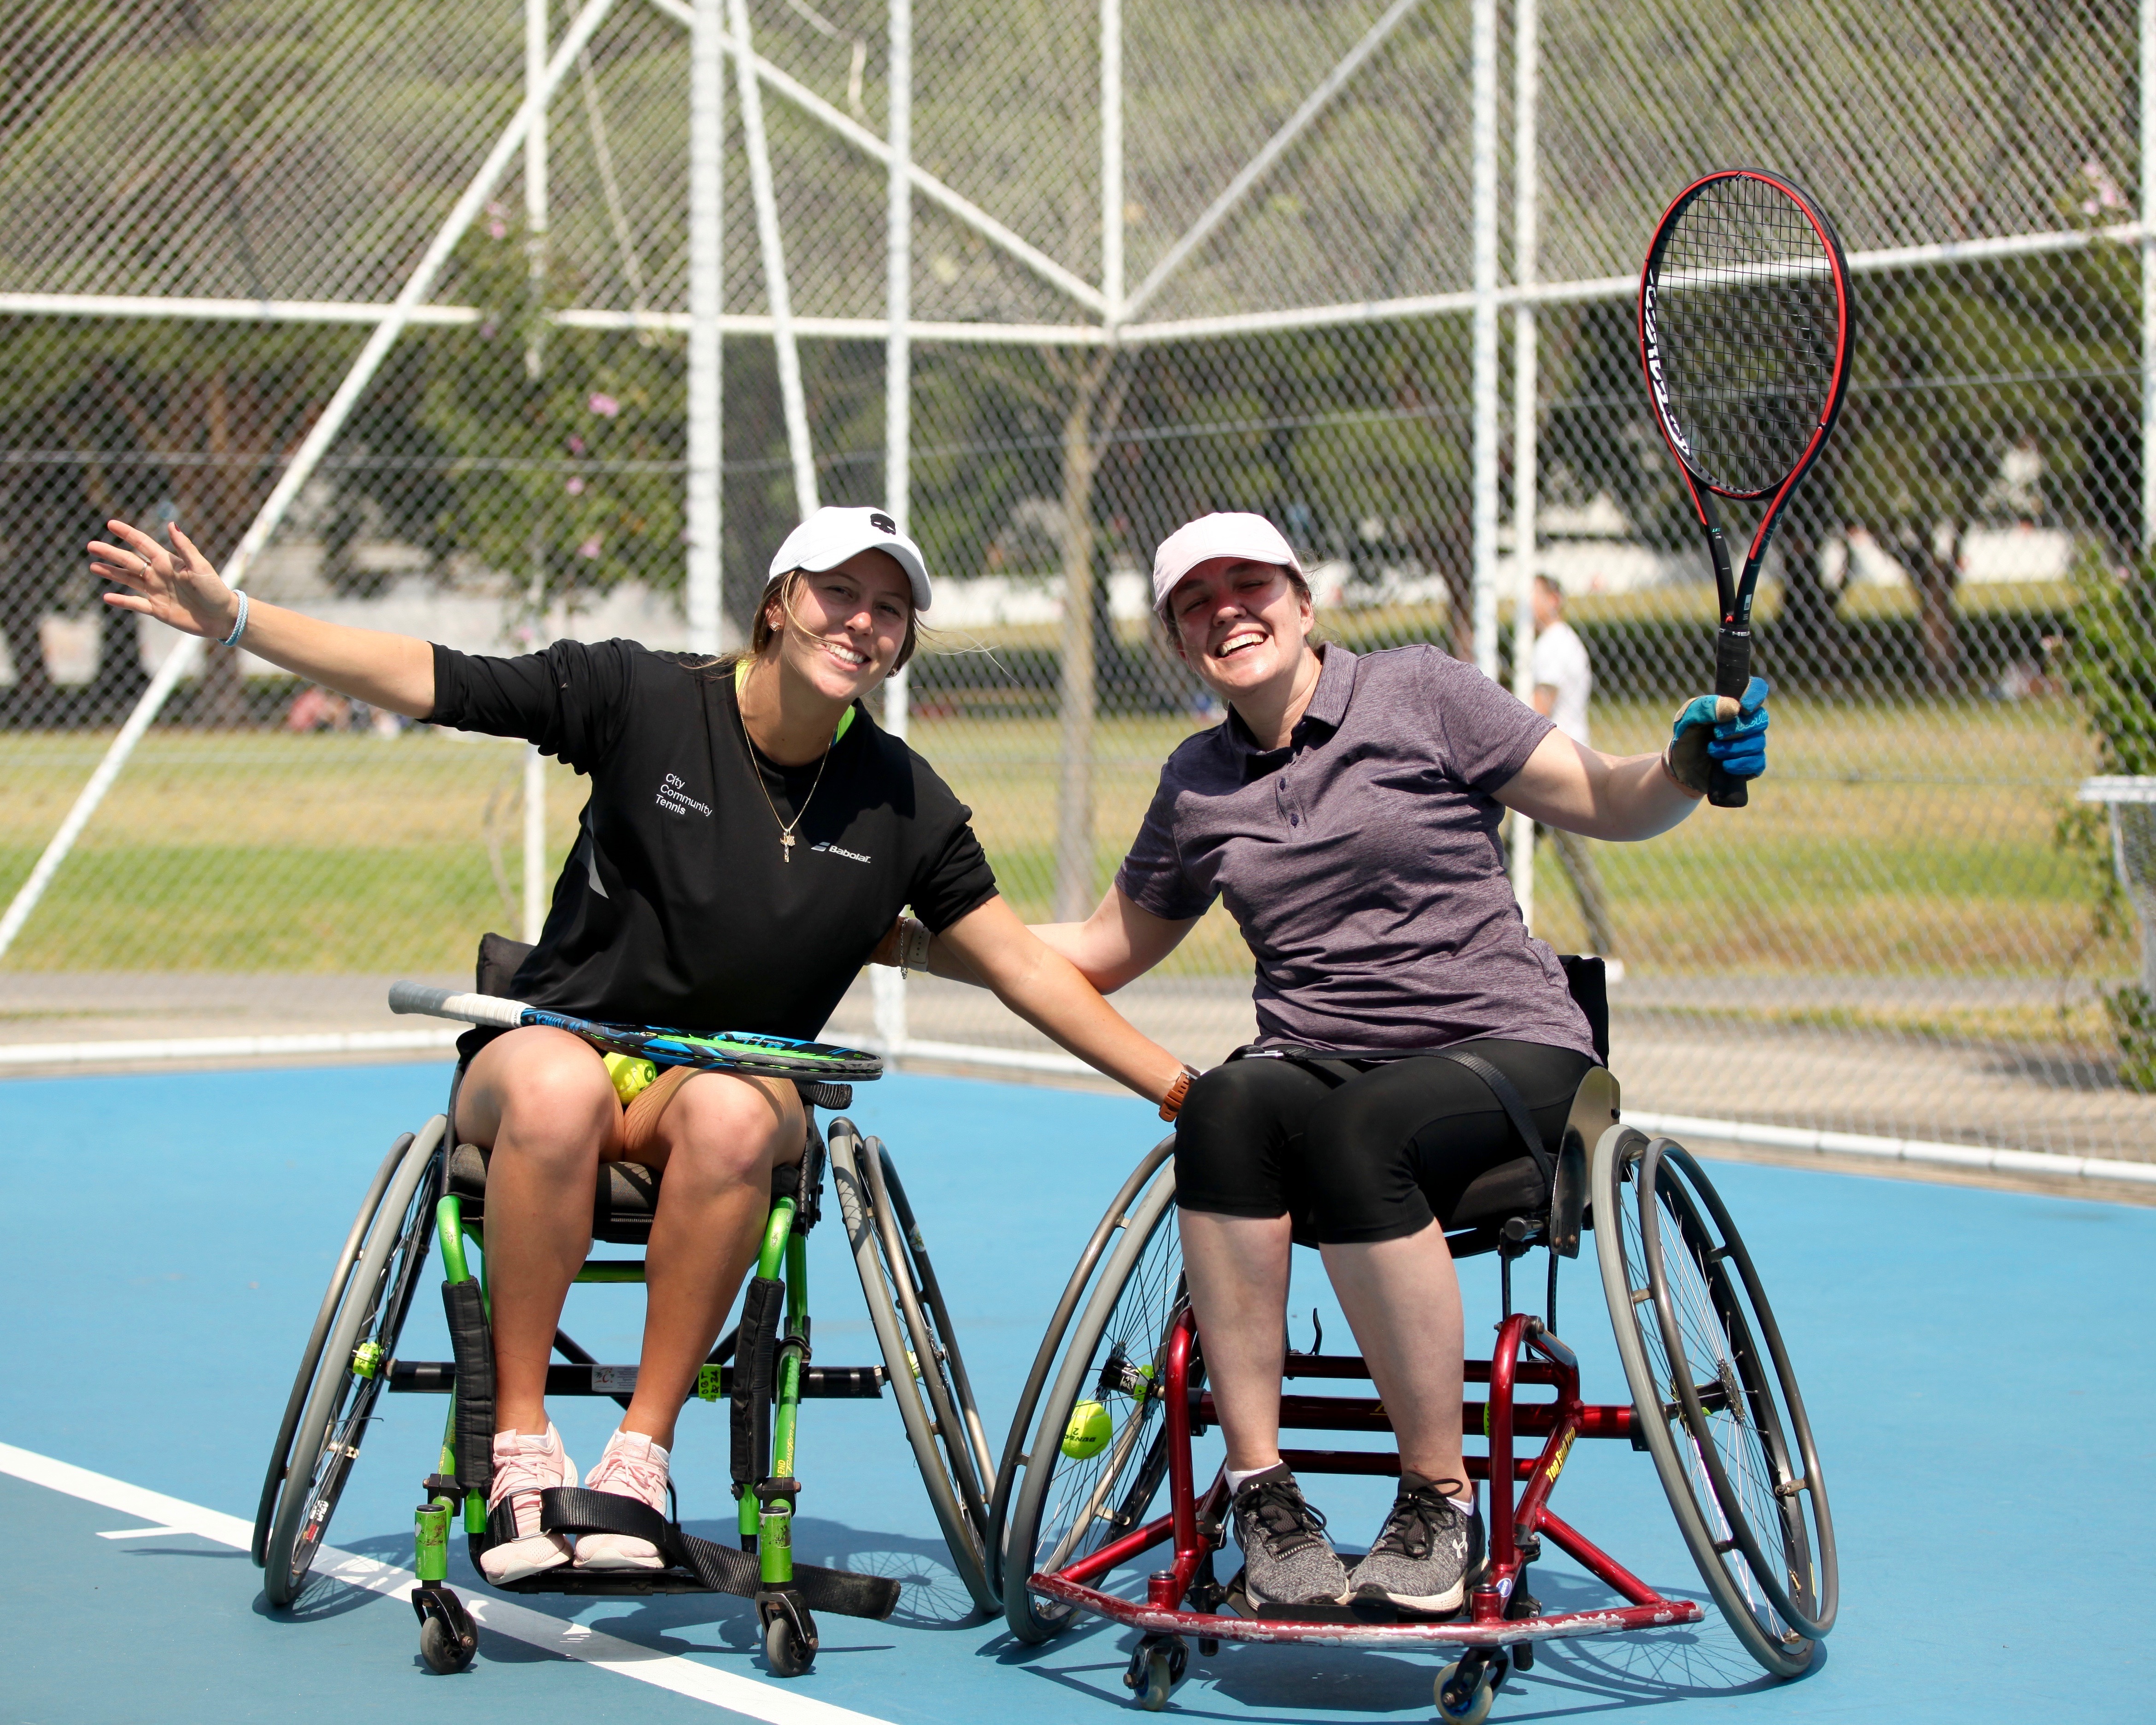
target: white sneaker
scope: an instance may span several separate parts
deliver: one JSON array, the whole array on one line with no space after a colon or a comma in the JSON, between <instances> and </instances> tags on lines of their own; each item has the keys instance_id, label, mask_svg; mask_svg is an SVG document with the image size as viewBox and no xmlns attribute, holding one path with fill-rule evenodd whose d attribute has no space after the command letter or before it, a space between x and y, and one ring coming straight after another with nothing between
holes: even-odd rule
<instances>
[{"instance_id":1,"label":"white sneaker","mask_svg":"<svg viewBox=\"0 0 2156 1725\"><path fill-rule=\"evenodd\" d=\"M493 1476L487 1502L490 1512L505 1498L511 1500L518 1538L487 1548L481 1554L479 1564L488 1580L501 1585L559 1566L569 1559L572 1549L564 1536L541 1531L541 1491L554 1487L574 1487L578 1482L578 1470L567 1456L556 1428L550 1422L544 1435L500 1430L493 1437Z\"/></svg>"},{"instance_id":2,"label":"white sneaker","mask_svg":"<svg viewBox=\"0 0 2156 1725\"><path fill-rule=\"evenodd\" d=\"M639 1501L663 1515L666 1508L670 1453L645 1435L618 1429L585 1482L588 1490L609 1492ZM666 1561L650 1541L622 1534L587 1532L578 1537L575 1558L576 1566L593 1570L665 1568Z\"/></svg>"}]
</instances>

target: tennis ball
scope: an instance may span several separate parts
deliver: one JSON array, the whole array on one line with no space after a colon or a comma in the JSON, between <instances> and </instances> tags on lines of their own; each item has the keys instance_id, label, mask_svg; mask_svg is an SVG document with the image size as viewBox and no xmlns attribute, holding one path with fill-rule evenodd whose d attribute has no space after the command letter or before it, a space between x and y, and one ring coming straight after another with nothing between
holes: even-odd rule
<instances>
[{"instance_id":1,"label":"tennis ball","mask_svg":"<svg viewBox=\"0 0 2156 1725\"><path fill-rule=\"evenodd\" d=\"M1113 1431L1110 1413L1101 1402L1089 1400L1076 1404L1067 1425L1060 1446L1063 1455L1073 1460L1085 1460L1098 1454L1107 1446Z\"/></svg>"},{"instance_id":2,"label":"tennis ball","mask_svg":"<svg viewBox=\"0 0 2156 1725\"><path fill-rule=\"evenodd\" d=\"M654 1081L657 1076L656 1065L649 1060L619 1053L609 1053L602 1057L618 1098L624 1105Z\"/></svg>"}]
</instances>

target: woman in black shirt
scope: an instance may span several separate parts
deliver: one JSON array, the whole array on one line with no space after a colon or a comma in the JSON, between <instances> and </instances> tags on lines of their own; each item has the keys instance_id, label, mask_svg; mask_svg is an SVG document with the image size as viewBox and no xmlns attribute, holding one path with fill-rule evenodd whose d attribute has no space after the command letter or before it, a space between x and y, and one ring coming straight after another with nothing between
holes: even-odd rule
<instances>
[{"instance_id":1,"label":"woman in black shirt","mask_svg":"<svg viewBox=\"0 0 2156 1725\"><path fill-rule=\"evenodd\" d=\"M919 551L880 511L822 509L794 531L774 558L748 653L735 662L654 653L629 642L562 643L518 659L470 656L413 638L336 625L236 594L175 526L170 550L121 521L90 549L95 572L125 586L106 602L259 656L317 683L413 718L529 740L591 777L593 788L540 941L513 984L527 1001L593 1019L812 1037L906 904L1016 1011L1101 1070L1155 1100L1188 1086L1181 1064L1124 1023L1070 964L1031 936L999 896L963 807L921 758L878 728L859 702L910 655L930 586ZM648 1250L646 1327L638 1386L622 1425L585 1483L664 1507L673 1424L756 1253L773 1165L798 1159L805 1142L802 1104L789 1082L675 1069L624 1104L599 1055L567 1032L530 1027L469 1037L455 1127L463 1140L489 1146L490 1269L498 1420L490 1507L508 1497L521 1537L489 1548L481 1560L490 1579L506 1582L570 1560L566 1542L539 1529L539 1492L578 1481L542 1404L547 1363L566 1292L589 1246L591 1193L599 1161L623 1157L667 1170ZM656 1568L664 1561L648 1541L587 1534L573 1553L584 1568Z\"/></svg>"}]
</instances>

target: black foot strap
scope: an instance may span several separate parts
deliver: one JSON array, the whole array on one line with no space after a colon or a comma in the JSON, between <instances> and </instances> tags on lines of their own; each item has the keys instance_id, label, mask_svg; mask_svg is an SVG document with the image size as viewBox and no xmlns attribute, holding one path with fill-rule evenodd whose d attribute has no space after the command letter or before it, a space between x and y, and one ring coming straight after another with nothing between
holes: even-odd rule
<instances>
[{"instance_id":1,"label":"black foot strap","mask_svg":"<svg viewBox=\"0 0 2156 1725\"><path fill-rule=\"evenodd\" d=\"M647 1540L675 1568L692 1574L706 1590L752 1599L764 1590L759 1561L748 1553L688 1534L652 1507L621 1494L578 1488L552 1488L542 1491L541 1522L544 1530L562 1534L609 1533ZM900 1584L892 1579L795 1563L792 1589L809 1610L880 1620L890 1616L901 1599ZM499 1544L517 1537L506 1497L489 1514L488 1542ZM540 1585L520 1590L544 1590L541 1578L532 1578Z\"/></svg>"}]
</instances>

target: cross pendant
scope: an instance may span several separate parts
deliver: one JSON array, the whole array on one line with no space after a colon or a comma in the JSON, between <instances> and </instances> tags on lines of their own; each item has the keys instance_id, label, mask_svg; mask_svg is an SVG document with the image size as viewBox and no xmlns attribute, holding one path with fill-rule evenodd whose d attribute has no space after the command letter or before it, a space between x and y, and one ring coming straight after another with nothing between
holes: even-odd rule
<instances>
[{"instance_id":1,"label":"cross pendant","mask_svg":"<svg viewBox=\"0 0 2156 1725\"><path fill-rule=\"evenodd\" d=\"M783 831L781 836L783 860L789 864L796 841L792 833Z\"/></svg>"}]
</instances>

